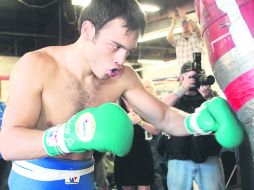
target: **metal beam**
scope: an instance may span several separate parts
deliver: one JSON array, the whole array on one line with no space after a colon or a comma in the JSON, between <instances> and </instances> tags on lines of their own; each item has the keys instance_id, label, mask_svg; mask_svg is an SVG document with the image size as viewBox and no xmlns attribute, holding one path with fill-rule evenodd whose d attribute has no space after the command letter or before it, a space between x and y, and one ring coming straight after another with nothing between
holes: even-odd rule
<instances>
[{"instance_id":1,"label":"metal beam","mask_svg":"<svg viewBox=\"0 0 254 190\"><path fill-rule=\"evenodd\" d=\"M21 37L32 37L47 38L58 38L58 36L43 34L27 33L11 32L0 32L0 35L4 36L8 36Z\"/></svg>"}]
</instances>

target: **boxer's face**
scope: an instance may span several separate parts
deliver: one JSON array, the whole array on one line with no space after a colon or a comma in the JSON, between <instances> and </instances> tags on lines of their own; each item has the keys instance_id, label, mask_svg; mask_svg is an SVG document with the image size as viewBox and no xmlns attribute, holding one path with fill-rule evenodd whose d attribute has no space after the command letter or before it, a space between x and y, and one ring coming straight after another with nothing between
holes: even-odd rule
<instances>
[{"instance_id":1,"label":"boxer's face","mask_svg":"<svg viewBox=\"0 0 254 190\"><path fill-rule=\"evenodd\" d=\"M124 21L118 18L108 22L98 33L93 40L94 44L92 48L92 61L90 65L93 72L98 78L105 79L118 76L121 73L123 65L130 51L137 47L136 46L140 31L129 31L124 25Z\"/></svg>"}]
</instances>

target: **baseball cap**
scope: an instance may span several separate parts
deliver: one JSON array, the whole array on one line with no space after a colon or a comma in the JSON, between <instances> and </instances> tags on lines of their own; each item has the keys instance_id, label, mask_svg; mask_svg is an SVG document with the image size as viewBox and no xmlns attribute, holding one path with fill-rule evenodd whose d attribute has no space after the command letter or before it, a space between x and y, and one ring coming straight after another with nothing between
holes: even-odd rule
<instances>
[{"instance_id":1,"label":"baseball cap","mask_svg":"<svg viewBox=\"0 0 254 190\"><path fill-rule=\"evenodd\" d=\"M184 63L181 68L180 73L180 75L187 72L192 70L192 63L193 62L189 61L185 63Z\"/></svg>"}]
</instances>

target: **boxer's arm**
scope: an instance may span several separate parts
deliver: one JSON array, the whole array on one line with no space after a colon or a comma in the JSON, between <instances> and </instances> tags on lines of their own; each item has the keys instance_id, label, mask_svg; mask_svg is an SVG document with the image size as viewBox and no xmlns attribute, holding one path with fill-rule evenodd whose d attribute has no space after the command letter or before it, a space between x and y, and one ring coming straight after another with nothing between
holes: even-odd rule
<instances>
[{"instance_id":1,"label":"boxer's arm","mask_svg":"<svg viewBox=\"0 0 254 190\"><path fill-rule=\"evenodd\" d=\"M181 136L193 134L206 134L210 132L214 132L216 136L217 141L222 145L226 147L233 147L237 146L242 142L243 136L243 132L234 115L232 111L226 101L220 98L216 98L205 103L206 107L198 108L204 111L198 111L191 115L179 110L169 106L160 101L155 97L148 93L146 91L139 79L138 75L135 81L135 77L130 77L134 79L127 86L129 87L126 91L124 95L127 100L131 106L142 118L158 127L162 131L169 134L176 136Z\"/></svg>"},{"instance_id":2,"label":"boxer's arm","mask_svg":"<svg viewBox=\"0 0 254 190\"><path fill-rule=\"evenodd\" d=\"M171 93L165 96L162 100L163 102L170 106L174 106L179 99L180 99L180 97L181 93L183 97L184 91L181 86L180 88L176 89L180 91L179 92L178 94L176 93Z\"/></svg>"},{"instance_id":3,"label":"boxer's arm","mask_svg":"<svg viewBox=\"0 0 254 190\"><path fill-rule=\"evenodd\" d=\"M134 108L141 116L145 120L157 127L160 130L164 132L172 135L179 136L189 135L188 131L185 128L184 124L184 120L185 118L188 114L182 111L169 106L168 106L156 98L151 95L145 94L142 93L144 92L139 92L141 97L143 97L141 99L137 98L138 99L133 100L133 105L135 104L137 107ZM128 99L129 93L126 98Z\"/></svg>"},{"instance_id":4,"label":"boxer's arm","mask_svg":"<svg viewBox=\"0 0 254 190\"><path fill-rule=\"evenodd\" d=\"M35 130L40 112L41 106L41 97L43 86L43 80L40 74L45 68L43 69L37 58L37 55L33 55L29 54L23 56L16 64L14 68L10 77L10 86L9 97L6 110L5 111L3 119L3 124L1 132L0 145L0 149L4 159L10 160L21 159L31 159L46 156L41 140L43 135L43 131Z\"/></svg>"},{"instance_id":5,"label":"boxer's arm","mask_svg":"<svg viewBox=\"0 0 254 190\"><path fill-rule=\"evenodd\" d=\"M126 94L126 98L130 104L131 102L137 106L137 107L132 106L143 118L152 123L156 126L162 131L168 134L176 136L181 136L193 134L194 135L206 135L211 133L211 132L215 133L216 140L224 147L228 148L232 148L240 145L244 138L243 131L234 114L230 108L226 101L221 98L215 98L209 101L205 102L205 104L196 110L196 112L192 114L188 114L172 107L169 107L164 104L159 102L148 94L144 94L143 90L138 91L136 88L135 92L137 97L133 99L128 100L128 96L131 94ZM138 97L143 97L139 99Z\"/></svg>"},{"instance_id":6,"label":"boxer's arm","mask_svg":"<svg viewBox=\"0 0 254 190\"><path fill-rule=\"evenodd\" d=\"M166 133L178 136L190 135L189 134L184 125L184 119L188 114L182 111L169 106L168 106L157 98L146 91L140 79L136 73L132 69L128 69L125 80L120 84L125 85L126 89L124 95L124 96L133 109L146 121L152 124L162 131Z\"/></svg>"},{"instance_id":7,"label":"boxer's arm","mask_svg":"<svg viewBox=\"0 0 254 190\"><path fill-rule=\"evenodd\" d=\"M156 135L160 134L161 131L159 130L153 125L143 120L141 120L138 124L146 131L149 133L153 134L151 135Z\"/></svg>"},{"instance_id":8,"label":"boxer's arm","mask_svg":"<svg viewBox=\"0 0 254 190\"><path fill-rule=\"evenodd\" d=\"M160 132L160 130L159 130L153 125L143 120L142 119L137 113L133 112L129 112L128 115L132 121L132 122L134 125L137 124L143 128L144 130L154 135L158 135Z\"/></svg>"}]
</instances>

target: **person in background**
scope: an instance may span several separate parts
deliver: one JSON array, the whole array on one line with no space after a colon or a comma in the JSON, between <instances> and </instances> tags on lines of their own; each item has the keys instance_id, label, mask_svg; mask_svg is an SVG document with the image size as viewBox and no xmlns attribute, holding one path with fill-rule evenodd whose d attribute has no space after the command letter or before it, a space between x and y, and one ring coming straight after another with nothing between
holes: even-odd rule
<instances>
[{"instance_id":1,"label":"person in background","mask_svg":"<svg viewBox=\"0 0 254 190\"><path fill-rule=\"evenodd\" d=\"M107 173L105 163L105 154L104 152L94 151L94 154L93 154L95 162L94 170L94 174L95 188L97 190L109 190L109 183L107 177Z\"/></svg>"},{"instance_id":2,"label":"person in background","mask_svg":"<svg viewBox=\"0 0 254 190\"><path fill-rule=\"evenodd\" d=\"M160 139L161 135L161 133L155 135L154 136L153 134L151 138L149 138L149 142L151 149L153 158L154 168L154 181L151 186L151 190L166 190L165 184L163 183L162 170L160 163L161 163L161 159L162 159L158 153L157 148L158 140ZM154 94L155 94L154 90L154 86L152 81L147 79L143 79L143 82L144 86L149 93ZM145 135L150 137L151 133L150 135ZM147 133L149 134L146 130L145 133Z\"/></svg>"},{"instance_id":3,"label":"person in background","mask_svg":"<svg viewBox=\"0 0 254 190\"><path fill-rule=\"evenodd\" d=\"M124 109L128 114L134 126L134 137L132 147L130 151L127 155L123 157L115 156L114 169L114 179L117 186L120 190L150 190L150 187L153 182L154 178L154 170L153 159L151 149L148 142L145 138L145 129L150 133L154 134L158 134L160 131L153 126L142 119L130 106L124 98L119 99L119 105L124 108Z\"/></svg>"},{"instance_id":4,"label":"person in background","mask_svg":"<svg viewBox=\"0 0 254 190\"><path fill-rule=\"evenodd\" d=\"M176 8L174 15L173 13L171 24L169 28L167 39L168 42L176 48L176 58L180 69L182 65L188 61L193 61L193 53L196 52L201 52L202 54L202 47L203 45L201 36L201 32L199 26L193 21L189 18L187 16L183 10L179 8ZM176 26L177 21L179 21L181 25L182 29L182 32L176 35L173 33Z\"/></svg>"},{"instance_id":5,"label":"person in background","mask_svg":"<svg viewBox=\"0 0 254 190\"><path fill-rule=\"evenodd\" d=\"M6 161L2 159L1 154L0 155L0 190L7 190L9 189L8 184L8 178L11 168L11 163L10 161ZM0 130L1 132L2 120L3 113L4 111L6 106L4 102L0 101Z\"/></svg>"},{"instance_id":6,"label":"person in background","mask_svg":"<svg viewBox=\"0 0 254 190\"><path fill-rule=\"evenodd\" d=\"M220 156L221 146L216 142L214 134L208 134L203 136L192 136L178 137L170 135L169 137L164 138L164 149L168 156L168 168L167 181L168 189L173 190L191 190L194 180L201 190L225 190L224 174ZM196 76L197 72L192 70L192 62L186 62L181 68L180 75L178 79L180 86L170 94L165 97L164 102L171 106L173 106L189 113L193 113L195 109L199 107L202 103L214 97L217 94L208 86L197 86Z\"/></svg>"}]
</instances>

